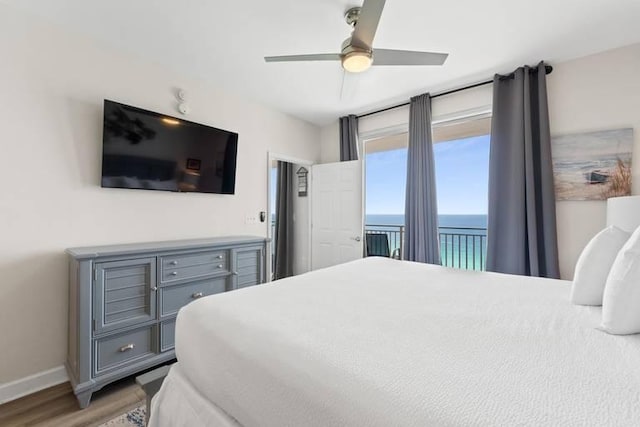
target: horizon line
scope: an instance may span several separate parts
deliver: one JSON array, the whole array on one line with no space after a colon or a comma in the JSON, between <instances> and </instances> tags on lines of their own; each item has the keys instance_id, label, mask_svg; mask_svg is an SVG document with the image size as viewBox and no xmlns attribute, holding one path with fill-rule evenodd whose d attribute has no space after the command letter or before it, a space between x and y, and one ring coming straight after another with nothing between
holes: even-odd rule
<instances>
[{"instance_id":1,"label":"horizon line","mask_svg":"<svg viewBox=\"0 0 640 427\"><path fill-rule=\"evenodd\" d=\"M488 213L438 213L438 215L462 215L460 216L467 215L488 215ZM404 215L404 213L365 213L365 215Z\"/></svg>"}]
</instances>

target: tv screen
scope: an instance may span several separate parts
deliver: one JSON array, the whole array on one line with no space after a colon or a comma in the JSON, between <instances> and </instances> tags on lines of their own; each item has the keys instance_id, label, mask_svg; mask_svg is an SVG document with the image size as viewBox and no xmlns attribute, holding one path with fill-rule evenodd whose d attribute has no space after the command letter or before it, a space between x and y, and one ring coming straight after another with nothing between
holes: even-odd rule
<instances>
[{"instance_id":1,"label":"tv screen","mask_svg":"<svg viewBox=\"0 0 640 427\"><path fill-rule=\"evenodd\" d=\"M104 108L102 179L101 187L229 194L234 194L235 184L237 145L238 134L122 104L105 99Z\"/></svg>"}]
</instances>

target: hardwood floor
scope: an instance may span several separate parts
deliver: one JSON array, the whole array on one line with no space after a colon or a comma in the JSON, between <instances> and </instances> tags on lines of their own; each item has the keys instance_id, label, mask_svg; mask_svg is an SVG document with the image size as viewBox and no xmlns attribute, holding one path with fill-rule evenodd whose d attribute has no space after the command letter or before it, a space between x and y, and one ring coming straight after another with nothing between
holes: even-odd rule
<instances>
[{"instance_id":1,"label":"hardwood floor","mask_svg":"<svg viewBox=\"0 0 640 427\"><path fill-rule=\"evenodd\" d=\"M89 407L83 410L79 408L77 401L68 382L7 403L0 406L0 426L73 427L96 426L102 423L144 403L145 395L142 389L135 383L134 378L130 377L109 385L94 394Z\"/></svg>"}]
</instances>

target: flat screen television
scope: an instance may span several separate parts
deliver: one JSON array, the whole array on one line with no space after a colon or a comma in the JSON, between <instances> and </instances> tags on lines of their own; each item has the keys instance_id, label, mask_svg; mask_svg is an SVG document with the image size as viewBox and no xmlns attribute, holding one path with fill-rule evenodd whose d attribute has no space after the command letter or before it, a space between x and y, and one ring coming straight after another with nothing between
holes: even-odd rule
<instances>
[{"instance_id":1,"label":"flat screen television","mask_svg":"<svg viewBox=\"0 0 640 427\"><path fill-rule=\"evenodd\" d=\"M104 101L104 113L102 173L101 187L228 194L234 194L235 188L237 146L238 134L107 100Z\"/></svg>"}]
</instances>

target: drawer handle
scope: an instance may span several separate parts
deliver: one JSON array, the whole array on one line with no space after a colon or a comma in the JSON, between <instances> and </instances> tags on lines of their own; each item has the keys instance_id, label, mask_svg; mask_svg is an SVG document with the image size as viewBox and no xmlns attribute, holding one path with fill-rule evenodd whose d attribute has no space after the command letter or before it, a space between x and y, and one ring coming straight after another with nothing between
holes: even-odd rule
<instances>
[{"instance_id":1,"label":"drawer handle","mask_svg":"<svg viewBox=\"0 0 640 427\"><path fill-rule=\"evenodd\" d=\"M220 269L224 267L222 266L224 265L220 264L216 267Z\"/></svg>"},{"instance_id":2,"label":"drawer handle","mask_svg":"<svg viewBox=\"0 0 640 427\"><path fill-rule=\"evenodd\" d=\"M217 259L223 259L223 255L219 255L218 254Z\"/></svg>"},{"instance_id":3,"label":"drawer handle","mask_svg":"<svg viewBox=\"0 0 640 427\"><path fill-rule=\"evenodd\" d=\"M203 293L201 292L197 292L191 295L193 296L190 296L194 299L197 299L203 297Z\"/></svg>"},{"instance_id":4,"label":"drawer handle","mask_svg":"<svg viewBox=\"0 0 640 427\"><path fill-rule=\"evenodd\" d=\"M174 271L170 274L173 276L177 276L178 274L178 272L176 271Z\"/></svg>"},{"instance_id":5,"label":"drawer handle","mask_svg":"<svg viewBox=\"0 0 640 427\"><path fill-rule=\"evenodd\" d=\"M121 352L125 352L134 349L135 345L132 343L131 343L124 346L120 347L119 351Z\"/></svg>"},{"instance_id":6,"label":"drawer handle","mask_svg":"<svg viewBox=\"0 0 640 427\"><path fill-rule=\"evenodd\" d=\"M178 261L176 260L175 260L170 263L170 264L176 266L174 265L178 265Z\"/></svg>"}]
</instances>

